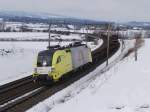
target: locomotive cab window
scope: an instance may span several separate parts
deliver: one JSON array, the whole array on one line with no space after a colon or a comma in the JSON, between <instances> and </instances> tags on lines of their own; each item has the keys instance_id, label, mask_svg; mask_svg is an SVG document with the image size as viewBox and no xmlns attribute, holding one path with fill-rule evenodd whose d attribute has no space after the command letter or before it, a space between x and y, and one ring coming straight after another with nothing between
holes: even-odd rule
<instances>
[{"instance_id":1,"label":"locomotive cab window","mask_svg":"<svg viewBox=\"0 0 150 112\"><path fill-rule=\"evenodd\" d=\"M41 67L50 66L52 65L52 55L40 54L38 56L37 63L37 67Z\"/></svg>"},{"instance_id":2,"label":"locomotive cab window","mask_svg":"<svg viewBox=\"0 0 150 112\"><path fill-rule=\"evenodd\" d=\"M57 63L56 61L57 64L61 62L61 58L60 55L57 59Z\"/></svg>"}]
</instances>

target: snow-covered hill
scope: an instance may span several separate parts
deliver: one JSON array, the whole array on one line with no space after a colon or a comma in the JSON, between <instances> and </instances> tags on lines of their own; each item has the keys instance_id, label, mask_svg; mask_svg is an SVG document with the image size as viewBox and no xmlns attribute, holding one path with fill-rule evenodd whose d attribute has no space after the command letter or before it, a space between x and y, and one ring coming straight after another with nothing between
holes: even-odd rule
<instances>
[{"instance_id":1,"label":"snow-covered hill","mask_svg":"<svg viewBox=\"0 0 150 112\"><path fill-rule=\"evenodd\" d=\"M65 18L66 16L56 14L48 13L44 13L40 12L42 13L38 12L30 12L16 11L6 11L2 10L4 11L0 11L0 16L15 17L24 17L37 18L41 18L45 19L50 18Z\"/></svg>"}]
</instances>

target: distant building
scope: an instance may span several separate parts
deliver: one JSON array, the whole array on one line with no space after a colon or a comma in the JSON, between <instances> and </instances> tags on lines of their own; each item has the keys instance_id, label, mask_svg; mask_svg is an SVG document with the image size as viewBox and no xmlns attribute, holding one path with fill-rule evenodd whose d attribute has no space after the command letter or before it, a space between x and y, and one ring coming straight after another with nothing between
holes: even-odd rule
<instances>
[{"instance_id":1,"label":"distant building","mask_svg":"<svg viewBox=\"0 0 150 112\"><path fill-rule=\"evenodd\" d=\"M0 31L4 31L5 25L4 21L1 17L0 19Z\"/></svg>"}]
</instances>

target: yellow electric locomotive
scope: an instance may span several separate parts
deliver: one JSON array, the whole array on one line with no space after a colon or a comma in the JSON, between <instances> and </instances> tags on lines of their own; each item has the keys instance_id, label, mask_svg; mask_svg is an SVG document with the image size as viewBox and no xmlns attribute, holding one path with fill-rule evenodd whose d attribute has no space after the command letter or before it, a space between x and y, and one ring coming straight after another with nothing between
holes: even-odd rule
<instances>
[{"instance_id":1,"label":"yellow electric locomotive","mask_svg":"<svg viewBox=\"0 0 150 112\"><path fill-rule=\"evenodd\" d=\"M55 81L59 81L60 78L67 73L77 69L82 66L88 63L92 62L91 52L90 48L89 48L85 45L75 45L75 46L64 48L50 48L49 50L45 50L38 53L37 60L34 70L33 75L34 80L38 80Z\"/></svg>"}]
</instances>

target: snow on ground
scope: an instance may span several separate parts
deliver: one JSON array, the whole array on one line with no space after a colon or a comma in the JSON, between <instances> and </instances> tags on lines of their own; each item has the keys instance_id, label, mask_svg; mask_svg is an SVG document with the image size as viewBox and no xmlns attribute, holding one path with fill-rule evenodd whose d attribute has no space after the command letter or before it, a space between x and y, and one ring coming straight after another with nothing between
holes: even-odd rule
<instances>
[{"instance_id":1,"label":"snow on ground","mask_svg":"<svg viewBox=\"0 0 150 112\"><path fill-rule=\"evenodd\" d=\"M33 70L35 60L38 52L42 50L45 50L48 45L48 43L46 42L0 42L0 73L1 71L0 80L0 85L2 85L9 82L31 75L31 74ZM68 45L73 42L68 42L62 41L64 42L51 42L51 45L58 45L58 44L62 46L67 45ZM93 49L96 47L92 42L88 43L88 45ZM103 42L99 41L99 45L103 44L101 43ZM69 36L71 37L69 38L74 38L74 35L73 37ZM80 38L82 37L77 37ZM26 33L25 35L27 35Z\"/></svg>"},{"instance_id":2,"label":"snow on ground","mask_svg":"<svg viewBox=\"0 0 150 112\"><path fill-rule=\"evenodd\" d=\"M133 38L140 34L142 34L143 37L146 37L146 31L144 30L129 30L125 31L121 31L118 33L122 35L122 37L127 38L127 37L132 39Z\"/></svg>"},{"instance_id":3,"label":"snow on ground","mask_svg":"<svg viewBox=\"0 0 150 112\"><path fill-rule=\"evenodd\" d=\"M26 38L24 39L28 38L26 39L30 38L28 39L33 38L48 38L48 33L45 33L41 32L43 33L39 32L0 32L0 38Z\"/></svg>"},{"instance_id":4,"label":"snow on ground","mask_svg":"<svg viewBox=\"0 0 150 112\"><path fill-rule=\"evenodd\" d=\"M0 42L0 73L1 71L0 80L0 85L1 85L14 80L19 79L26 76L31 75L32 70L34 61L35 57L36 59L37 52L45 48L47 44L45 43L37 42L33 43L35 42ZM9 51L9 53L6 52Z\"/></svg>"},{"instance_id":5,"label":"snow on ground","mask_svg":"<svg viewBox=\"0 0 150 112\"><path fill-rule=\"evenodd\" d=\"M48 39L49 35L48 33L40 32L0 32L0 39L3 38L7 38L22 39ZM51 38L57 38L61 39L59 38L64 39L81 39L81 37L82 35L75 34L69 35L65 35L55 34L51 34Z\"/></svg>"},{"instance_id":6,"label":"snow on ground","mask_svg":"<svg viewBox=\"0 0 150 112\"><path fill-rule=\"evenodd\" d=\"M30 50L19 49L16 51L17 50L12 50L12 52L8 54L6 54L0 55L0 73L1 71L0 80L0 85L4 84L11 81L22 78L22 77L29 76L27 75L31 74L33 64L33 60L35 56L34 55L34 51Z\"/></svg>"},{"instance_id":7,"label":"snow on ground","mask_svg":"<svg viewBox=\"0 0 150 112\"><path fill-rule=\"evenodd\" d=\"M124 83L125 86L126 84L130 78L131 72L126 75L124 71L120 70L120 72L118 72L119 70L118 66L122 66L123 61L121 61L126 53L127 53L129 49L134 47L134 40L126 40L125 43L126 47L122 52L122 47L120 47L120 48L115 55L111 57L109 61L110 65L106 67L106 63L104 63L98 67L94 71L90 73L86 76L77 81L66 88L59 92L42 102L38 104L32 108L27 111L28 112L79 112L84 112L82 111L91 112L119 112L118 108L122 108L122 106L125 107L122 104L120 100L121 97L117 94L115 93L119 92L124 93L124 91L119 91L123 87L119 86L121 82L125 82ZM121 75L125 74L126 80L123 79ZM121 105L115 105L115 101L119 101L120 101L119 103L117 103ZM120 75L120 79L116 79L117 74ZM114 81L110 79L113 75ZM126 86L125 90L129 88L127 87ZM129 112L127 111L120 111L123 112ZM127 64L129 63L125 62L123 63ZM119 87L121 88L117 88L116 85ZM132 65L131 67L129 67L131 70ZM109 81L111 82L109 84L108 80ZM118 89L116 92L116 88ZM118 63L117 65L115 64ZM144 106L146 105L141 105ZM116 110L114 109L117 108Z\"/></svg>"},{"instance_id":8,"label":"snow on ground","mask_svg":"<svg viewBox=\"0 0 150 112\"><path fill-rule=\"evenodd\" d=\"M104 40L100 39L97 41L97 45L96 46L94 42L86 42L88 43L84 42L82 43L87 44L88 47L92 49L90 50L93 51L97 49L103 44L103 41Z\"/></svg>"}]
</instances>

